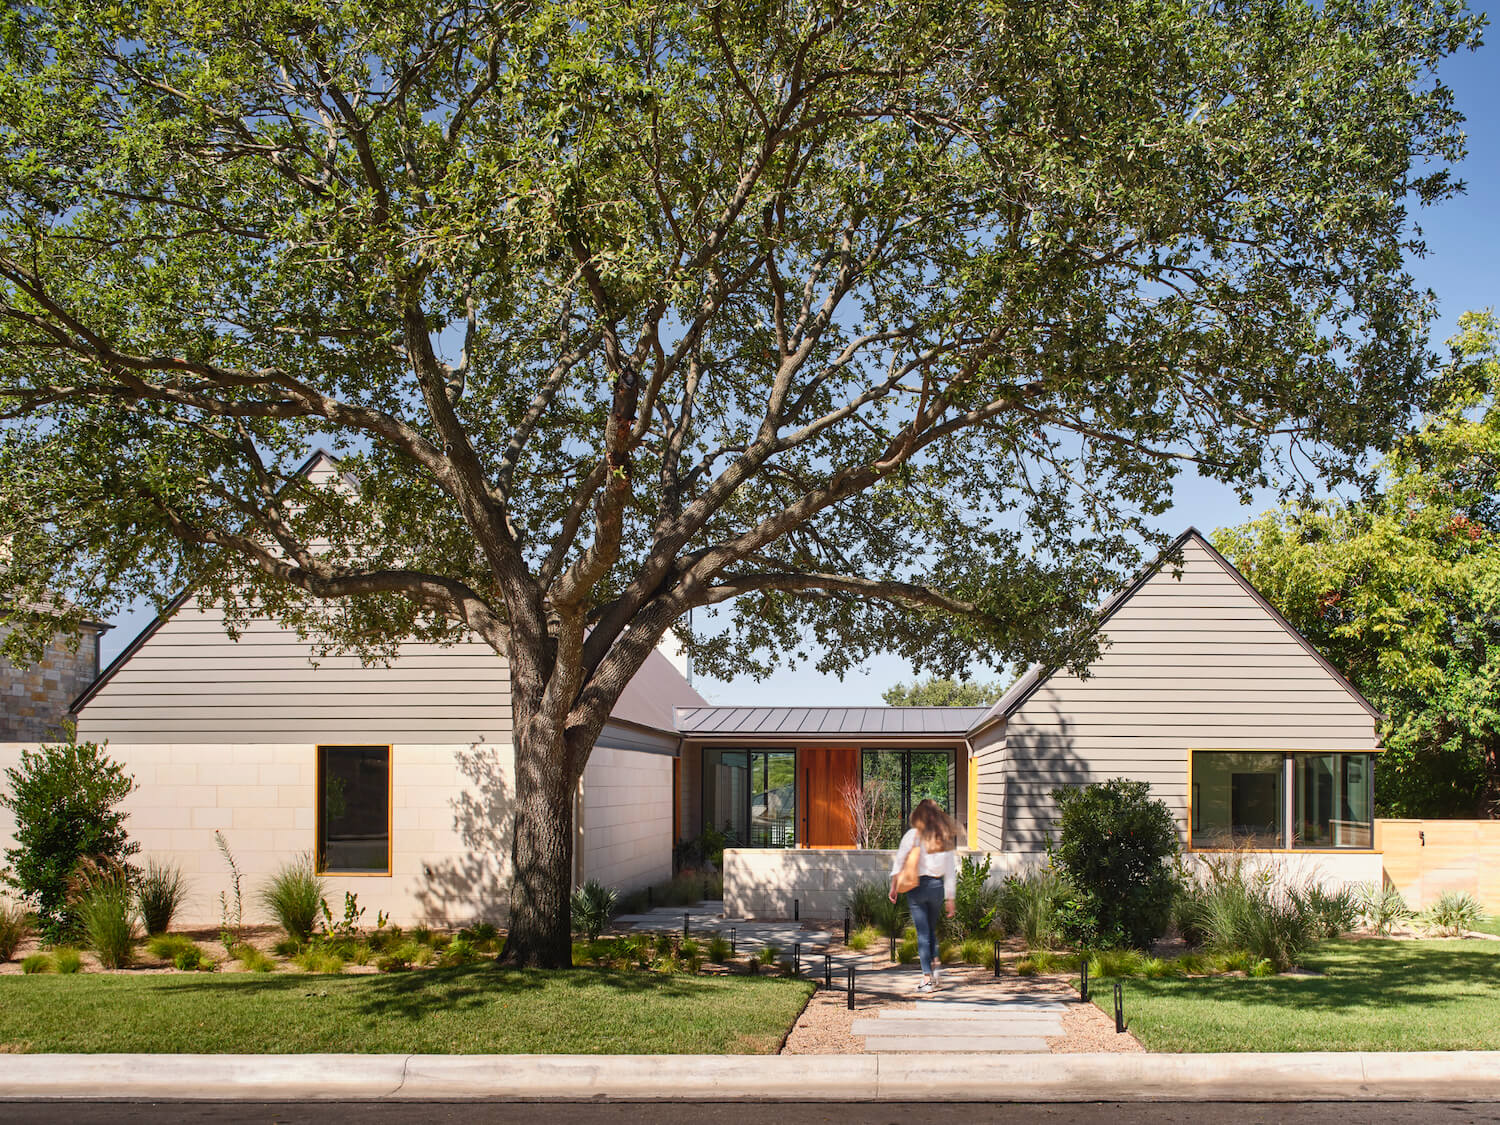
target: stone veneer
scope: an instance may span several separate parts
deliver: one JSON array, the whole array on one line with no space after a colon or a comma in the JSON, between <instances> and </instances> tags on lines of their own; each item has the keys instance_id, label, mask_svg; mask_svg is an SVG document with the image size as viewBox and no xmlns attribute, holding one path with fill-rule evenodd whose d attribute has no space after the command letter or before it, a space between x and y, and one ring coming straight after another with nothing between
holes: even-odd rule
<instances>
[{"instance_id":1,"label":"stone veneer","mask_svg":"<svg viewBox=\"0 0 1500 1125\"><path fill-rule=\"evenodd\" d=\"M61 737L71 704L92 682L98 673L98 639L102 629L86 626L74 649L69 639L59 633L49 641L41 661L30 668L19 669L0 655L0 741L42 741ZM0 626L0 642L9 634L9 629Z\"/></svg>"}]
</instances>

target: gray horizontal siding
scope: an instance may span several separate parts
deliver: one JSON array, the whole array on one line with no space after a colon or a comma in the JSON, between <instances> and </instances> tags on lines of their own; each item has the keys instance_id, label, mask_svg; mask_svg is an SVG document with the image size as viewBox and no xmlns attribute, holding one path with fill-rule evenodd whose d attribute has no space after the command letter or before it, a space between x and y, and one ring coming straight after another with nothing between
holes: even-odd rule
<instances>
[{"instance_id":1,"label":"gray horizontal siding","mask_svg":"<svg viewBox=\"0 0 1500 1125\"><path fill-rule=\"evenodd\" d=\"M981 802L1003 804L1005 850L1038 850L1056 822L1052 788L1122 777L1147 781L1172 810L1182 830L1186 829L1189 749L1369 750L1379 745L1371 714L1195 540L1184 544L1184 572L1181 582L1168 570L1154 575L1108 619L1103 630L1107 644L1085 680L1066 672L1055 673L1010 716L1005 727L1004 769L998 778L981 758ZM985 813L981 813L981 838L988 836ZM997 800L992 789L1003 781L1003 796Z\"/></svg>"},{"instance_id":2,"label":"gray horizontal siding","mask_svg":"<svg viewBox=\"0 0 1500 1125\"><path fill-rule=\"evenodd\" d=\"M202 608L192 597L167 621L159 627L81 710L79 736L123 742L271 743L316 741L429 742L485 741L509 745L512 737L509 681L504 660L480 642L467 642L446 648L425 644L404 644L391 664L366 665L346 655L314 658L309 643L270 621L257 620L244 629L238 642L229 639L220 611Z\"/></svg>"}]
</instances>

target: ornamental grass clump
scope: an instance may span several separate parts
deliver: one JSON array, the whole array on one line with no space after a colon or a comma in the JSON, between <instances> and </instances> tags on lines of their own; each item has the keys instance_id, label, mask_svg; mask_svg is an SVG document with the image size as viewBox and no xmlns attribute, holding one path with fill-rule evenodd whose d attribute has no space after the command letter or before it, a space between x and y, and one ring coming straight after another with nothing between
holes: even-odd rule
<instances>
[{"instance_id":1,"label":"ornamental grass clump","mask_svg":"<svg viewBox=\"0 0 1500 1125\"><path fill-rule=\"evenodd\" d=\"M1359 897L1360 916L1366 925L1382 936L1389 935L1395 926L1412 918L1415 913L1410 907L1399 890L1391 884L1377 887L1372 884L1365 887Z\"/></svg>"},{"instance_id":2,"label":"ornamental grass clump","mask_svg":"<svg viewBox=\"0 0 1500 1125\"><path fill-rule=\"evenodd\" d=\"M102 966L109 970L126 967L133 962L135 943L138 937L135 894L125 870L118 866L106 866L85 861L80 865L72 881L71 909L89 946L97 955Z\"/></svg>"},{"instance_id":3,"label":"ornamental grass clump","mask_svg":"<svg viewBox=\"0 0 1500 1125\"><path fill-rule=\"evenodd\" d=\"M30 919L25 911L19 906L0 900L0 963L10 960L30 935L31 931Z\"/></svg>"},{"instance_id":4,"label":"ornamental grass clump","mask_svg":"<svg viewBox=\"0 0 1500 1125\"><path fill-rule=\"evenodd\" d=\"M24 958L21 963L21 970L23 974L30 975L53 972L53 959L46 952L35 952Z\"/></svg>"},{"instance_id":5,"label":"ornamental grass clump","mask_svg":"<svg viewBox=\"0 0 1500 1125\"><path fill-rule=\"evenodd\" d=\"M183 873L177 865L150 860L137 888L137 899L140 916L148 935L162 934L166 932L186 896L187 886Z\"/></svg>"},{"instance_id":6,"label":"ornamental grass clump","mask_svg":"<svg viewBox=\"0 0 1500 1125\"><path fill-rule=\"evenodd\" d=\"M1218 953L1244 951L1252 960L1252 966L1264 960L1274 973L1287 971L1319 939L1326 924L1310 905L1305 890L1280 884L1270 870L1252 871L1242 855L1233 855L1209 863L1204 880L1181 889L1176 907L1180 928L1186 940Z\"/></svg>"},{"instance_id":7,"label":"ornamental grass clump","mask_svg":"<svg viewBox=\"0 0 1500 1125\"><path fill-rule=\"evenodd\" d=\"M1475 929L1481 922L1483 915L1480 905L1472 895L1457 891L1442 892L1439 898L1421 915L1424 923L1439 934L1445 936L1458 937L1467 931Z\"/></svg>"},{"instance_id":8,"label":"ornamental grass clump","mask_svg":"<svg viewBox=\"0 0 1500 1125\"><path fill-rule=\"evenodd\" d=\"M326 891L326 882L317 874L310 854L304 853L282 866L261 891L259 897L262 906L275 917L289 938L301 942L309 940L320 916Z\"/></svg>"},{"instance_id":9,"label":"ornamental grass clump","mask_svg":"<svg viewBox=\"0 0 1500 1125\"><path fill-rule=\"evenodd\" d=\"M1031 951L1053 948L1061 943L1063 910L1073 894L1068 880L1052 865L1044 865L1021 874L1007 877L1000 891L1000 917L1005 933L1019 934Z\"/></svg>"},{"instance_id":10,"label":"ornamental grass clump","mask_svg":"<svg viewBox=\"0 0 1500 1125\"><path fill-rule=\"evenodd\" d=\"M848 904L854 923L859 926L872 926L885 936L897 936L903 931L909 919L905 896L899 896L896 904L889 900L889 885L885 883L862 883L853 888Z\"/></svg>"},{"instance_id":11,"label":"ornamental grass clump","mask_svg":"<svg viewBox=\"0 0 1500 1125\"><path fill-rule=\"evenodd\" d=\"M55 948L53 955L57 973L65 975L78 974L82 968L82 956L79 950L72 947L63 946Z\"/></svg>"}]
</instances>

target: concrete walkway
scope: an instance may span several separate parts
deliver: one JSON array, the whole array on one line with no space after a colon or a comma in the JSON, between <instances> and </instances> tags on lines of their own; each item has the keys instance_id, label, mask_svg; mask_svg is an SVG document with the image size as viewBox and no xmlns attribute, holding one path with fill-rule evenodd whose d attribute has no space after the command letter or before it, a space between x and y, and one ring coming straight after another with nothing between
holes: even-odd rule
<instances>
[{"instance_id":1,"label":"concrete walkway","mask_svg":"<svg viewBox=\"0 0 1500 1125\"><path fill-rule=\"evenodd\" d=\"M1048 1052L1046 1037L1064 1035L1062 1015L1068 1005L1061 1001L968 986L918 999L914 1011L881 1009L873 1019L853 1020L852 1035L863 1038L865 1051L878 1053L993 1053Z\"/></svg>"},{"instance_id":2,"label":"concrete walkway","mask_svg":"<svg viewBox=\"0 0 1500 1125\"><path fill-rule=\"evenodd\" d=\"M808 1056L302 1055L9 1055L0 1066L0 1099L302 1100L471 1099L621 1100L955 1101L1240 1100L1269 1101L1467 1100L1500 1101L1500 1052L1328 1053L1216 1055L1088 1054L982 1054Z\"/></svg>"}]
</instances>

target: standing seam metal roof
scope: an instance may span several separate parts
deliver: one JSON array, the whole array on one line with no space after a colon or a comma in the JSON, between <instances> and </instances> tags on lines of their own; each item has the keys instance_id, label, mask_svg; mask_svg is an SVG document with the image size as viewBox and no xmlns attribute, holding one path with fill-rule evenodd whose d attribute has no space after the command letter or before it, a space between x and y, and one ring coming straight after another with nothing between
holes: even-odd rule
<instances>
[{"instance_id":1,"label":"standing seam metal roof","mask_svg":"<svg viewBox=\"0 0 1500 1125\"><path fill-rule=\"evenodd\" d=\"M850 735L901 735L962 737L986 711L985 707L761 707L703 706L675 708L676 730L684 736L836 737Z\"/></svg>"}]
</instances>

